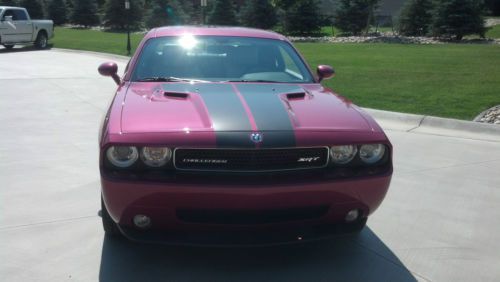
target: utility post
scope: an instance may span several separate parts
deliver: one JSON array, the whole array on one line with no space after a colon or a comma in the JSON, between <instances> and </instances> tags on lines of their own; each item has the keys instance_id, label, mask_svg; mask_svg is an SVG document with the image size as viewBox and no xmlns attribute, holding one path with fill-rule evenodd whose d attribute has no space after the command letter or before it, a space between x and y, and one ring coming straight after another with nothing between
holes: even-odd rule
<instances>
[{"instance_id":1,"label":"utility post","mask_svg":"<svg viewBox=\"0 0 500 282\"><path fill-rule=\"evenodd\" d=\"M127 15L126 14L127 18L127 53L130 57L131 53L131 48L130 31L130 2L129 0L125 0L125 8Z\"/></svg>"},{"instance_id":2,"label":"utility post","mask_svg":"<svg viewBox=\"0 0 500 282\"><path fill-rule=\"evenodd\" d=\"M202 24L203 25L205 25L205 11L207 4L207 0L200 0L201 2L200 4L201 8Z\"/></svg>"}]
</instances>

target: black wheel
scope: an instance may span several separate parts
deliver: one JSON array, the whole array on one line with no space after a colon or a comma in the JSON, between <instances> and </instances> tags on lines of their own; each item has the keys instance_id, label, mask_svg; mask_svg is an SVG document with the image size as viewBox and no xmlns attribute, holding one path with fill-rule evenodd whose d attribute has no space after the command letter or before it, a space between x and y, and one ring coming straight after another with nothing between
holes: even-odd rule
<instances>
[{"instance_id":1,"label":"black wheel","mask_svg":"<svg viewBox=\"0 0 500 282\"><path fill-rule=\"evenodd\" d=\"M41 31L38 35L35 42L35 47L38 49L43 49L47 48L48 44L48 40L47 36L45 32Z\"/></svg>"},{"instance_id":2,"label":"black wheel","mask_svg":"<svg viewBox=\"0 0 500 282\"><path fill-rule=\"evenodd\" d=\"M8 50L9 50L13 49L14 45L15 44L4 44L3 46Z\"/></svg>"},{"instance_id":3,"label":"black wheel","mask_svg":"<svg viewBox=\"0 0 500 282\"><path fill-rule=\"evenodd\" d=\"M101 196L101 215L103 227L104 230L106 235L113 237L117 237L121 235L121 233L118 228L117 224L112 220L106 208L103 200Z\"/></svg>"}]
</instances>

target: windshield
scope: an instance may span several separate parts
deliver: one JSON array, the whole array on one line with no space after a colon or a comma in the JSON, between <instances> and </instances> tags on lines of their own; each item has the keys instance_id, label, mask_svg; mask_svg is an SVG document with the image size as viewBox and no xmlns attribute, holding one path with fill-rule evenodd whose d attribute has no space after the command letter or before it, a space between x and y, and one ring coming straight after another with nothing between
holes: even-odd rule
<instances>
[{"instance_id":1,"label":"windshield","mask_svg":"<svg viewBox=\"0 0 500 282\"><path fill-rule=\"evenodd\" d=\"M300 83L309 83L314 81L309 71L299 56L289 43L279 40L243 37L213 36L199 36L185 35L181 36L153 38L147 41L140 55L132 76L132 81L176 81L183 80L261 82Z\"/></svg>"}]
</instances>

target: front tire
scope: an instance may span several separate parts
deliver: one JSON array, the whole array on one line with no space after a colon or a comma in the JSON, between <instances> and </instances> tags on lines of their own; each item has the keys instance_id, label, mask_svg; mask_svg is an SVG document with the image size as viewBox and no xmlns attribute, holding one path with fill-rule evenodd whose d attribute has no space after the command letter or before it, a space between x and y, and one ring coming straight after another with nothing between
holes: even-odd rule
<instances>
[{"instance_id":1,"label":"front tire","mask_svg":"<svg viewBox=\"0 0 500 282\"><path fill-rule=\"evenodd\" d=\"M38 49L43 49L47 48L48 44L48 38L45 32L41 31L38 35L35 42L35 47Z\"/></svg>"},{"instance_id":2,"label":"front tire","mask_svg":"<svg viewBox=\"0 0 500 282\"><path fill-rule=\"evenodd\" d=\"M12 48L16 45L12 44L4 44L3 46L8 50L14 49Z\"/></svg>"},{"instance_id":3,"label":"front tire","mask_svg":"<svg viewBox=\"0 0 500 282\"><path fill-rule=\"evenodd\" d=\"M106 235L110 237L117 237L121 236L121 232L119 230L117 223L114 222L108 212L105 205L103 200L101 196L101 215L103 227L104 230Z\"/></svg>"}]
</instances>

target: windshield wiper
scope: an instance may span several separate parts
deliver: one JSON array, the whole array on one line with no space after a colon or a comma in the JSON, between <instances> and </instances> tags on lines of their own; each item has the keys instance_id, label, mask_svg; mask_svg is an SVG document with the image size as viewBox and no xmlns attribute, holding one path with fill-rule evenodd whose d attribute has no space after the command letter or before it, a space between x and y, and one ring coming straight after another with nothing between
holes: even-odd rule
<instances>
[{"instance_id":1,"label":"windshield wiper","mask_svg":"<svg viewBox=\"0 0 500 282\"><path fill-rule=\"evenodd\" d=\"M136 81L140 82L207 82L209 81L195 79L181 78L169 76L170 77L149 77L141 78Z\"/></svg>"},{"instance_id":2,"label":"windshield wiper","mask_svg":"<svg viewBox=\"0 0 500 282\"><path fill-rule=\"evenodd\" d=\"M234 80L222 81L225 82L254 82L271 83L282 83L284 82L269 80L260 80L262 79L254 80L246 79L242 79L240 80Z\"/></svg>"}]
</instances>

